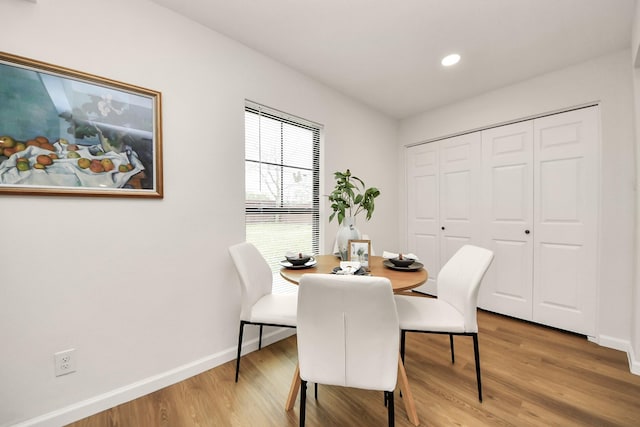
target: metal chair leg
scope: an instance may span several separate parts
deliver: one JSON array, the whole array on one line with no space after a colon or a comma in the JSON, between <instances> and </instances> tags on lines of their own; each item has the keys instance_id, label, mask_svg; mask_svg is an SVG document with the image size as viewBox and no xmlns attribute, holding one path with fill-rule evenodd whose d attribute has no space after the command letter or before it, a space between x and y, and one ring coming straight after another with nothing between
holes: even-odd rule
<instances>
[{"instance_id":1,"label":"metal chair leg","mask_svg":"<svg viewBox=\"0 0 640 427\"><path fill-rule=\"evenodd\" d=\"M300 398L300 427L304 427L305 426L306 404L306 393L307 381L301 380L300 393L301 391Z\"/></svg>"},{"instance_id":2,"label":"metal chair leg","mask_svg":"<svg viewBox=\"0 0 640 427\"><path fill-rule=\"evenodd\" d=\"M454 349L454 341L453 334L449 334L450 340L450 344L451 354L452 364L456 363L455 362Z\"/></svg>"},{"instance_id":3,"label":"metal chair leg","mask_svg":"<svg viewBox=\"0 0 640 427\"><path fill-rule=\"evenodd\" d=\"M387 407L388 411L388 426L390 427L394 427L395 425L394 403L394 392L392 391L385 391L385 399L388 403Z\"/></svg>"},{"instance_id":4,"label":"metal chair leg","mask_svg":"<svg viewBox=\"0 0 640 427\"><path fill-rule=\"evenodd\" d=\"M259 338L259 351L261 348L262 340L263 326L264 325L260 325Z\"/></svg>"},{"instance_id":5,"label":"metal chair leg","mask_svg":"<svg viewBox=\"0 0 640 427\"><path fill-rule=\"evenodd\" d=\"M237 352L236 368L235 379L236 384L238 381L239 371L240 365L241 351L243 336L243 331L245 323L244 321L240 321L238 345Z\"/></svg>"},{"instance_id":6,"label":"metal chair leg","mask_svg":"<svg viewBox=\"0 0 640 427\"><path fill-rule=\"evenodd\" d=\"M401 359L404 364L405 348L406 332L405 330L401 330L401 340L400 347Z\"/></svg>"},{"instance_id":7,"label":"metal chair leg","mask_svg":"<svg viewBox=\"0 0 640 427\"><path fill-rule=\"evenodd\" d=\"M476 370L477 383L478 391L479 401L482 402L482 393L481 374L480 365L479 348L478 337L477 333L472 335L473 339L474 347L475 360Z\"/></svg>"}]
</instances>

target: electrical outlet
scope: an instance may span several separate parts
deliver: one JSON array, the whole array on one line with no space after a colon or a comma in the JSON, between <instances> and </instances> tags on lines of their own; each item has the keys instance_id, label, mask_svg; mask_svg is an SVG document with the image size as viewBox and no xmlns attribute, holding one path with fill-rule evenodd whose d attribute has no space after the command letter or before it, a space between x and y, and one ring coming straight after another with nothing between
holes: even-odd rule
<instances>
[{"instance_id":1,"label":"electrical outlet","mask_svg":"<svg viewBox=\"0 0 640 427\"><path fill-rule=\"evenodd\" d=\"M64 351L58 352L54 354L55 370L55 376L60 376L64 375L69 374L76 371L76 358L75 349L69 349Z\"/></svg>"}]
</instances>

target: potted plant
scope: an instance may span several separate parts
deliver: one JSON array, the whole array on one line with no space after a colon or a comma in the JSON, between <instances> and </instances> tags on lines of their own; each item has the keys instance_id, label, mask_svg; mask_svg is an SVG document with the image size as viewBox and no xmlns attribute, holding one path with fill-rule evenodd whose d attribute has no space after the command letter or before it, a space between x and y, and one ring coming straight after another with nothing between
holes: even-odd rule
<instances>
[{"instance_id":1,"label":"potted plant","mask_svg":"<svg viewBox=\"0 0 640 427\"><path fill-rule=\"evenodd\" d=\"M380 191L374 187L367 188L363 180L351 174L348 168L345 172L335 172L334 175L336 182L334 189L328 198L331 203L332 212L328 220L331 221L336 217L341 227L336 238L341 258L346 260L348 248L348 240L360 240L360 234L355 225L355 217L361 213L366 212L366 220L370 220L373 214L375 207L374 199L380 195Z\"/></svg>"}]
</instances>

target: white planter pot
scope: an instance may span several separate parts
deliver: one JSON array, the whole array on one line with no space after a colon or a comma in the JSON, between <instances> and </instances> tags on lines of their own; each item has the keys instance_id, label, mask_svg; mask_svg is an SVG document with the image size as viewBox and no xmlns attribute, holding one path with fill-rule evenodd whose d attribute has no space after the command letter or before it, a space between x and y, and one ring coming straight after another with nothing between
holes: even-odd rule
<instances>
[{"instance_id":1,"label":"white planter pot","mask_svg":"<svg viewBox=\"0 0 640 427\"><path fill-rule=\"evenodd\" d=\"M338 248L339 255L342 260L348 260L348 244L349 240L361 240L361 234L359 230L355 227L355 220L352 216L344 219L337 233L336 240Z\"/></svg>"}]
</instances>

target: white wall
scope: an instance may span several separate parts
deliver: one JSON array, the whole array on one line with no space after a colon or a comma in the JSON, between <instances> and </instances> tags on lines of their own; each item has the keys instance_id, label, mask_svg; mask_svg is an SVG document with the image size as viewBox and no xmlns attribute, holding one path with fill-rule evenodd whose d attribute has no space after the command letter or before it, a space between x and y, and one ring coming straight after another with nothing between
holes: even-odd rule
<instances>
[{"instance_id":1,"label":"white wall","mask_svg":"<svg viewBox=\"0 0 640 427\"><path fill-rule=\"evenodd\" d=\"M635 209L635 151L632 74L630 68L630 52L626 50L554 72L445 107L430 111L402 121L400 125L399 144L403 146L494 125L594 102L601 105L601 164L599 262L598 339L600 344L626 351L630 350L632 313L638 309L632 303L636 259L634 249ZM405 218L402 210L399 218Z\"/></svg>"},{"instance_id":2,"label":"white wall","mask_svg":"<svg viewBox=\"0 0 640 427\"><path fill-rule=\"evenodd\" d=\"M41 0L35 3L22 0L0 0L4 51L163 92L164 200L20 196L0 196L2 235L0 253L0 425L60 425L143 394L235 358L239 304L237 281L226 247L244 240L243 200L244 100L249 99L324 124L322 194L328 194L333 186L332 172L348 167L368 183L382 190L371 224L357 224L373 238L375 247L394 248L398 243L394 223L398 216L396 198L397 166L388 160L396 155L397 122L367 108L243 46L145 0ZM54 378L53 353L69 348L77 348L77 373ZM330 250L338 224L325 224L329 212L323 212L325 247Z\"/></svg>"},{"instance_id":3,"label":"white wall","mask_svg":"<svg viewBox=\"0 0 640 427\"><path fill-rule=\"evenodd\" d=\"M637 190L640 183L640 175L637 170L640 170L640 5L637 1L634 18L631 50L632 58L634 80L634 93L635 133L636 149L635 153L636 175L636 218L635 239L636 251L635 274L633 302L632 337L632 353L630 358L632 363L632 371L640 376L640 276L638 268L640 264L640 229L640 200L637 196Z\"/></svg>"}]
</instances>

